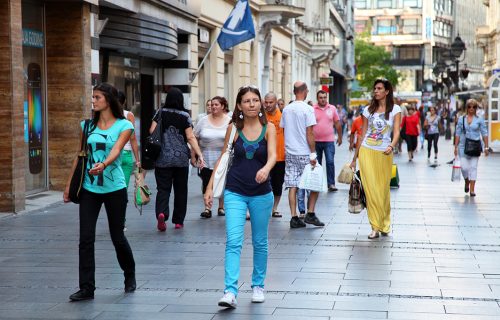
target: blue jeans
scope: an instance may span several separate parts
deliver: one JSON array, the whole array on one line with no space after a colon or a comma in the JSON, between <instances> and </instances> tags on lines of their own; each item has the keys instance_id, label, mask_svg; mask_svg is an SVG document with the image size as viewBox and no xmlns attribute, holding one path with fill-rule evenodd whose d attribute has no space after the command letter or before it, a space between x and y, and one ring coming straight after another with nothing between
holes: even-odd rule
<instances>
[{"instance_id":1,"label":"blue jeans","mask_svg":"<svg viewBox=\"0 0 500 320\"><path fill-rule=\"evenodd\" d=\"M335 185L335 167L334 163L335 149L335 142L316 142L316 147L317 159L320 165L322 165L323 151L325 154L326 162L327 180L328 186Z\"/></svg>"},{"instance_id":2,"label":"blue jeans","mask_svg":"<svg viewBox=\"0 0 500 320\"><path fill-rule=\"evenodd\" d=\"M244 231L247 209L250 213L250 217L252 234L253 254L253 262L252 287L258 286L263 288L267 269L268 245L268 226L272 211L274 199L272 192L259 196L244 196L237 193L226 190L224 193L224 204L226 212L226 237L225 262L225 288L224 292L231 292L237 295L238 291L238 281L240 273L240 259L241 251L244 239Z\"/></svg>"},{"instance_id":3,"label":"blue jeans","mask_svg":"<svg viewBox=\"0 0 500 320\"><path fill-rule=\"evenodd\" d=\"M301 189L297 189L297 201L299 213L305 213L306 211L306 194L308 200L310 192L309 190Z\"/></svg>"}]
</instances>

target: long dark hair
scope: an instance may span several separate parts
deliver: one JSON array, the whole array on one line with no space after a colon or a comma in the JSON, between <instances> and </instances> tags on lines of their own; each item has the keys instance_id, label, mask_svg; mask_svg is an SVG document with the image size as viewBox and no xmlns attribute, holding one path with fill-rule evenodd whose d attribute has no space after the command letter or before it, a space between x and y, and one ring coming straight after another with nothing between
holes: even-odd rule
<instances>
[{"instance_id":1,"label":"long dark hair","mask_svg":"<svg viewBox=\"0 0 500 320\"><path fill-rule=\"evenodd\" d=\"M163 109L164 108L168 108L186 112L188 112L184 106L184 99L183 94L181 90L175 87L170 87L167 92L167 95L164 101Z\"/></svg>"},{"instance_id":2,"label":"long dark hair","mask_svg":"<svg viewBox=\"0 0 500 320\"><path fill-rule=\"evenodd\" d=\"M260 101L260 113L263 115L258 117L261 124L263 126L267 124L267 120L265 114L265 110L262 101L261 97L260 92L257 87L251 86L244 86L239 89L236 99L236 105L241 104L243 95L249 92L251 92L257 95ZM244 126L244 119L240 119L239 115L243 112L236 107L235 108L232 117L232 123L234 123L237 129L242 130Z\"/></svg>"},{"instance_id":3,"label":"long dark hair","mask_svg":"<svg viewBox=\"0 0 500 320\"><path fill-rule=\"evenodd\" d=\"M389 80L385 79L376 79L373 85L373 90L378 83L382 83L384 87L385 90L389 92L386 97L386 101L385 120L389 120L390 113L392 112L394 104L393 89L392 85ZM368 108L368 110L370 114L374 114L378 108L378 101L373 97Z\"/></svg>"},{"instance_id":4,"label":"long dark hair","mask_svg":"<svg viewBox=\"0 0 500 320\"><path fill-rule=\"evenodd\" d=\"M118 90L112 85L108 83L103 83L96 85L93 89L93 91L98 91L102 93L106 101L109 105L112 113L115 118L120 119L125 119L123 112L123 109L121 105L118 100ZM92 123L91 127L92 129L96 127L100 117L100 111L94 111L93 116Z\"/></svg>"}]
</instances>

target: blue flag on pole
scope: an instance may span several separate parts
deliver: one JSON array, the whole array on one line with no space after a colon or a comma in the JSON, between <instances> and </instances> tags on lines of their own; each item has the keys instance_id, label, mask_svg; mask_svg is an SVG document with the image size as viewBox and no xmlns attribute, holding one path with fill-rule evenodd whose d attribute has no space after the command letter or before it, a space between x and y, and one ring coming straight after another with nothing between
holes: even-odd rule
<instances>
[{"instance_id":1,"label":"blue flag on pole","mask_svg":"<svg viewBox=\"0 0 500 320\"><path fill-rule=\"evenodd\" d=\"M246 41L255 37L255 30L248 0L239 0L224 24L217 40L220 47L223 51L225 51L242 42Z\"/></svg>"}]
</instances>

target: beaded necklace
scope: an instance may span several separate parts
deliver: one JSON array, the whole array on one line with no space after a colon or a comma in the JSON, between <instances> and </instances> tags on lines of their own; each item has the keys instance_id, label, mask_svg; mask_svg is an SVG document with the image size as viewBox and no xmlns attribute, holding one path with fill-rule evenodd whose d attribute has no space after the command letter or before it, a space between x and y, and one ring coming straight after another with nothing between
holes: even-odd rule
<instances>
[{"instance_id":1,"label":"beaded necklace","mask_svg":"<svg viewBox=\"0 0 500 320\"><path fill-rule=\"evenodd\" d=\"M246 158L250 160L253 159L255 153L259 146L260 141L264 138L266 130L267 124L263 125L261 133L257 139L253 141L248 140L244 135L242 131L243 130L238 130L239 137L241 137L243 141L243 148L245 149L246 155L245 153Z\"/></svg>"}]
</instances>

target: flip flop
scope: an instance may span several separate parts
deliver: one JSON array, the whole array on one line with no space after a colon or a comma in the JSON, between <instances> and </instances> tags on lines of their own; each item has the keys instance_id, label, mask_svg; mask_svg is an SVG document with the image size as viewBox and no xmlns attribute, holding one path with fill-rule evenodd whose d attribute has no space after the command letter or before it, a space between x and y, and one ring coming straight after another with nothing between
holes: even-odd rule
<instances>
[{"instance_id":1,"label":"flip flop","mask_svg":"<svg viewBox=\"0 0 500 320\"><path fill-rule=\"evenodd\" d=\"M282 217L282 214L279 212L276 211L272 213L272 217L277 217L278 218Z\"/></svg>"}]
</instances>

